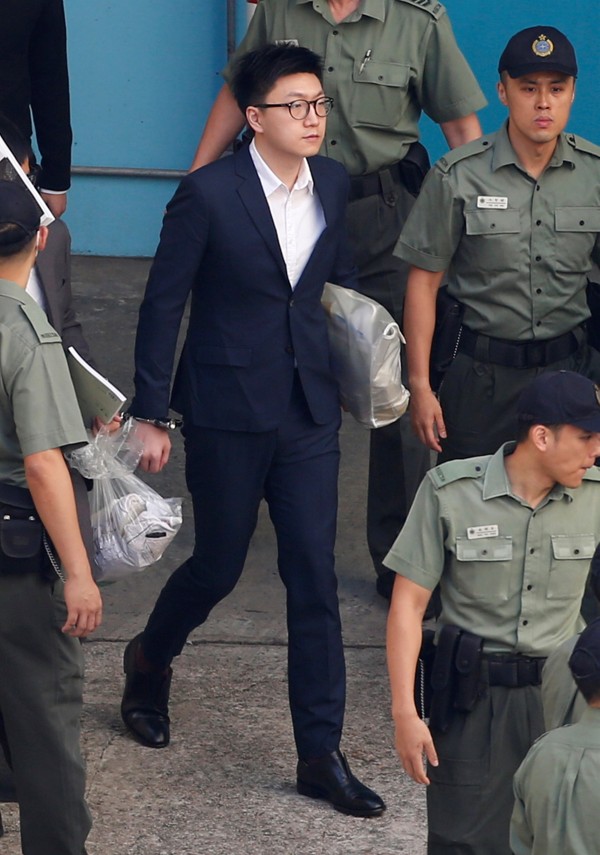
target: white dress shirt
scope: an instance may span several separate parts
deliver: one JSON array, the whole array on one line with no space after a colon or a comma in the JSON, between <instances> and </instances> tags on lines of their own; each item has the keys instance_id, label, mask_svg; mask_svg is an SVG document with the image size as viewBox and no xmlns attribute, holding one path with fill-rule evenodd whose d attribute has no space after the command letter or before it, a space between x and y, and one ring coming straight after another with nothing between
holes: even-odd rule
<instances>
[{"instance_id":1,"label":"white dress shirt","mask_svg":"<svg viewBox=\"0 0 600 855\"><path fill-rule=\"evenodd\" d=\"M282 254L284 258L291 288L294 289L302 273L318 239L326 225L321 203L314 189L314 184L307 160L303 159L296 182L291 190L276 176L260 155L253 139L250 145L250 153L268 203L277 233Z\"/></svg>"}]
</instances>

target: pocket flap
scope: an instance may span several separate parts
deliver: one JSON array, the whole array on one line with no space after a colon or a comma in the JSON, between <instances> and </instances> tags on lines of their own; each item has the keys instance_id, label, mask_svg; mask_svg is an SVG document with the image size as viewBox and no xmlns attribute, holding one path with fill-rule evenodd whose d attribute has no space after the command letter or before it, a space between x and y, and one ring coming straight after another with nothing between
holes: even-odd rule
<instances>
[{"instance_id":1,"label":"pocket flap","mask_svg":"<svg viewBox=\"0 0 600 855\"><path fill-rule=\"evenodd\" d=\"M594 534L578 534L576 535L551 535L553 555L555 559L560 560L571 559L581 559L592 560L596 545Z\"/></svg>"},{"instance_id":2,"label":"pocket flap","mask_svg":"<svg viewBox=\"0 0 600 855\"><path fill-rule=\"evenodd\" d=\"M466 538L457 538L456 543L456 556L458 561L507 561L512 559L513 545L511 536L500 536L491 538L483 538L474 540L470 540Z\"/></svg>"},{"instance_id":3,"label":"pocket flap","mask_svg":"<svg viewBox=\"0 0 600 855\"><path fill-rule=\"evenodd\" d=\"M403 88L407 88L410 77L410 66L389 62L383 62L371 59L363 65L362 58L354 62L353 78L356 83L372 83L380 85Z\"/></svg>"},{"instance_id":4,"label":"pocket flap","mask_svg":"<svg viewBox=\"0 0 600 855\"><path fill-rule=\"evenodd\" d=\"M207 345L199 345L193 348L193 357L195 362L202 364L227 365L237 367L246 367L251 363L252 353L252 348L234 347L226 347Z\"/></svg>"},{"instance_id":5,"label":"pocket flap","mask_svg":"<svg viewBox=\"0 0 600 855\"><path fill-rule=\"evenodd\" d=\"M600 231L600 209L588 207L560 207L555 209L555 227L557 231L586 232L595 232Z\"/></svg>"},{"instance_id":6,"label":"pocket flap","mask_svg":"<svg viewBox=\"0 0 600 855\"><path fill-rule=\"evenodd\" d=\"M465 211L466 227L466 233L469 235L502 234L519 233L521 229L520 224L520 215L518 209L476 209L478 210Z\"/></svg>"}]
</instances>

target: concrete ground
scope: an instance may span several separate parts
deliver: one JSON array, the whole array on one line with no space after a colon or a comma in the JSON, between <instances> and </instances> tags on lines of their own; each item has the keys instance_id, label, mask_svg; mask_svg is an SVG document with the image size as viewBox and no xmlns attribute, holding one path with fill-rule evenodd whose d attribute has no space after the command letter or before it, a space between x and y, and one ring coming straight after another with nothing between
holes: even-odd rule
<instances>
[{"instance_id":1,"label":"concrete ground","mask_svg":"<svg viewBox=\"0 0 600 855\"><path fill-rule=\"evenodd\" d=\"M356 774L383 795L389 810L379 819L358 819L338 814L328 805L298 796L295 791L295 753L287 704L286 641L283 588L277 576L274 539L266 511L262 511L242 580L232 595L215 609L206 626L194 633L175 667L171 699L172 743L165 751L143 748L127 736L118 714L123 681L121 660L125 642L141 628L167 575L190 553L193 537L190 503L186 500L184 527L159 565L104 588L105 623L85 645L87 664L83 741L88 769L88 799L95 823L88 842L89 855L393 855L422 855L425 851L425 792L404 775L394 751L384 647L386 604L375 594L374 575L364 540L368 433L346 416L341 432L342 456L337 563L348 675L348 699L343 747ZM131 394L132 358L136 318L148 268L147 260L74 258L73 285L79 314L98 361L108 377L127 394ZM147 479L161 494L186 496L181 441L177 437L172 461L162 474ZM18 816L15 805L1 805L6 831L0 849L6 855L19 855Z\"/></svg>"}]
</instances>

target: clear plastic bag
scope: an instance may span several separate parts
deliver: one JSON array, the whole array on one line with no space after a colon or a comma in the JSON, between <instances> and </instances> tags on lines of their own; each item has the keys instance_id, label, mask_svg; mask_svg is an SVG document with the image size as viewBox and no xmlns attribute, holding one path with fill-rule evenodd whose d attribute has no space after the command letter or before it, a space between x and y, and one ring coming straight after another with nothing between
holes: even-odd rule
<instances>
[{"instance_id":1,"label":"clear plastic bag","mask_svg":"<svg viewBox=\"0 0 600 855\"><path fill-rule=\"evenodd\" d=\"M115 581L155 563L160 559L182 525L182 498L165 499L133 473L144 450L135 433L135 420L126 421L120 430L112 434L102 430L86 446L67 455L71 466L93 481L93 488L90 494L90 505L94 547L94 559L99 571L97 579L101 581Z\"/></svg>"},{"instance_id":2,"label":"clear plastic bag","mask_svg":"<svg viewBox=\"0 0 600 855\"><path fill-rule=\"evenodd\" d=\"M394 422L406 412L409 400L409 392L403 384L401 374L401 345L405 342L399 327L387 310L375 301L353 290L326 282L321 300L327 314L334 375L339 385L342 404L358 422L369 428L378 428Z\"/></svg>"}]
</instances>

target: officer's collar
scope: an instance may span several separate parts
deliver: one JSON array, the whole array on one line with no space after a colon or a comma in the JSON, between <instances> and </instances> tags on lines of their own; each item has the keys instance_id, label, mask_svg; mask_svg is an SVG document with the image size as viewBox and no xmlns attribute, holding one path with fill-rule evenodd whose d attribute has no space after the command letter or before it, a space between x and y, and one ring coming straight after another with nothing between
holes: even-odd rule
<instances>
[{"instance_id":1,"label":"officer's collar","mask_svg":"<svg viewBox=\"0 0 600 855\"><path fill-rule=\"evenodd\" d=\"M506 166L513 165L522 170L515 152L510 141L508 133L508 118L495 135L494 146L492 156L492 170L496 171L501 168ZM563 133L558 138L555 150L547 168L559 167L566 163L572 166L574 165L572 157L572 148L565 143Z\"/></svg>"},{"instance_id":2,"label":"officer's collar","mask_svg":"<svg viewBox=\"0 0 600 855\"><path fill-rule=\"evenodd\" d=\"M504 462L504 458L512 453L517 444L513 441L504 444L490 457L484 477L482 496L484 501L504 496L510 496L516 500L521 501L513 492ZM549 492L541 505L551 500L561 500L566 497L569 502L573 499L571 490L557 483Z\"/></svg>"},{"instance_id":3,"label":"officer's collar","mask_svg":"<svg viewBox=\"0 0 600 855\"><path fill-rule=\"evenodd\" d=\"M385 20L385 0L362 0L356 10L343 21L352 22L358 20L363 15L376 19L382 22ZM319 8L316 5L316 0L296 0L297 5L312 3L316 11L323 15L321 8L323 2L327 2L327 0L323 0L318 4Z\"/></svg>"}]
</instances>

